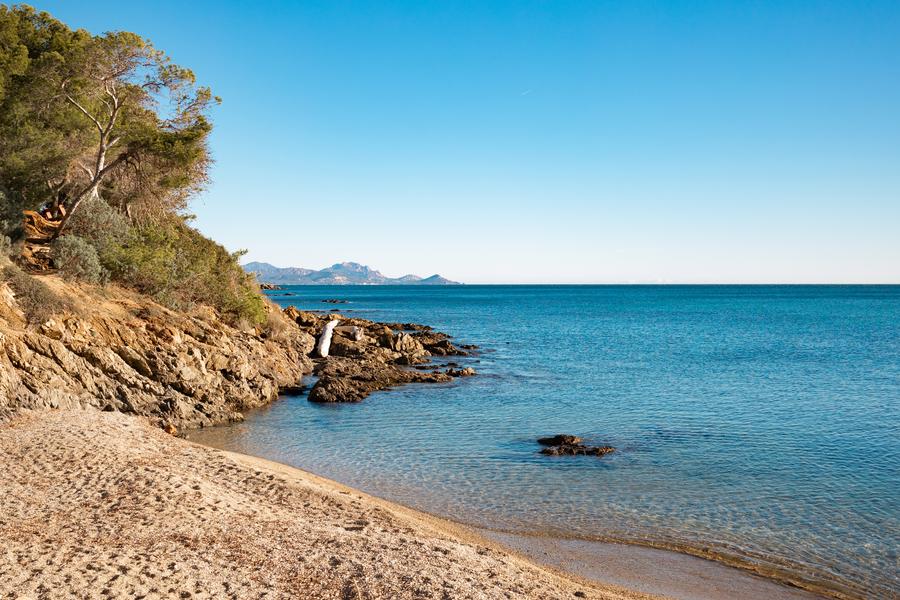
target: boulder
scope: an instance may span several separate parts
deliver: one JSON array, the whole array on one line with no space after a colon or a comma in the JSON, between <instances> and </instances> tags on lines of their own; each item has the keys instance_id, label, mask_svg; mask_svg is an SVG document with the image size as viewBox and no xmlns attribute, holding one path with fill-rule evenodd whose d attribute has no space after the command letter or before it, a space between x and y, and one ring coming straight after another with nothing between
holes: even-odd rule
<instances>
[{"instance_id":1,"label":"boulder","mask_svg":"<svg viewBox=\"0 0 900 600\"><path fill-rule=\"evenodd\" d=\"M565 434L558 434L553 436L538 438L537 442L542 445L547 446L540 451L541 454L553 456L573 456L582 455L601 456L613 452L614 448L610 446L589 446L582 443L582 438L573 435Z\"/></svg>"},{"instance_id":2,"label":"boulder","mask_svg":"<svg viewBox=\"0 0 900 600\"><path fill-rule=\"evenodd\" d=\"M340 334L336 334L332 337L329 355L334 356L348 357L355 356L364 356L367 352L367 348L364 343L347 338Z\"/></svg>"}]
</instances>

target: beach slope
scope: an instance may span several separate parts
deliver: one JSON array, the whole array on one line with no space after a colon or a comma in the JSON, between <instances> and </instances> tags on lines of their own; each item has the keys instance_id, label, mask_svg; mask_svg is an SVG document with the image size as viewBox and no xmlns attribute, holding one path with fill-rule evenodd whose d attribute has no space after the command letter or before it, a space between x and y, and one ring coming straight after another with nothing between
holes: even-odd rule
<instances>
[{"instance_id":1,"label":"beach slope","mask_svg":"<svg viewBox=\"0 0 900 600\"><path fill-rule=\"evenodd\" d=\"M305 472L263 460L199 446L168 435L141 418L111 412L73 411L21 412L0 425L0 499L0 597L26 598L171 597L194 598L543 598L649 598L617 587L603 588L569 579L510 553L462 527L369 496Z\"/></svg>"}]
</instances>

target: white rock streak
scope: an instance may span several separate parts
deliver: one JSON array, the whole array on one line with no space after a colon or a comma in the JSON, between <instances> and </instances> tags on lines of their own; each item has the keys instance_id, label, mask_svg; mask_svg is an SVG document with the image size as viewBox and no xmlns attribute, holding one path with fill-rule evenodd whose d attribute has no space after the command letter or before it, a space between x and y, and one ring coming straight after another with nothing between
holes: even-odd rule
<instances>
[{"instance_id":1,"label":"white rock streak","mask_svg":"<svg viewBox=\"0 0 900 600\"><path fill-rule=\"evenodd\" d=\"M329 356L328 355L333 334L335 328L340 321L336 319L330 321L325 325L318 341L317 350L318 354L323 358Z\"/></svg>"}]
</instances>

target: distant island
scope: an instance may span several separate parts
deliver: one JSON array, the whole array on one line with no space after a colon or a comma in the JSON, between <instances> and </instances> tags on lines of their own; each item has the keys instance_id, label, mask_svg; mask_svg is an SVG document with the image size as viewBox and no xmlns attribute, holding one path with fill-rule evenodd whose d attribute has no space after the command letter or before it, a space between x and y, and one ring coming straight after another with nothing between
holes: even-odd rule
<instances>
[{"instance_id":1,"label":"distant island","mask_svg":"<svg viewBox=\"0 0 900 600\"><path fill-rule=\"evenodd\" d=\"M437 274L425 278L412 274L392 279L367 266L353 262L338 263L320 270L295 267L280 268L265 262L250 262L242 267L249 273L254 273L260 283L283 285L462 285L458 282L449 280Z\"/></svg>"}]
</instances>

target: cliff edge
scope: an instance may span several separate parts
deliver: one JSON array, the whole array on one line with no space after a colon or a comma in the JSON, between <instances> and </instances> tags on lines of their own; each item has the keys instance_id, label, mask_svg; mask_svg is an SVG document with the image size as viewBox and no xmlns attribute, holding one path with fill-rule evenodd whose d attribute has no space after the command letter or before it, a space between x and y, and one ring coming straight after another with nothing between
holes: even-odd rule
<instances>
[{"instance_id":1,"label":"cliff edge","mask_svg":"<svg viewBox=\"0 0 900 600\"><path fill-rule=\"evenodd\" d=\"M147 416L159 425L172 429L206 426L242 419L242 412L274 401L280 390L300 385L302 378L313 370L308 356L314 345L313 337L290 324L261 332L226 325L212 309L199 309L188 314L174 312L137 293L114 286L103 288L73 284L52 275L40 278L58 296L66 299L66 309L41 323L28 325L23 307L7 283L0 282L0 414L22 408L93 408Z\"/></svg>"}]
</instances>

